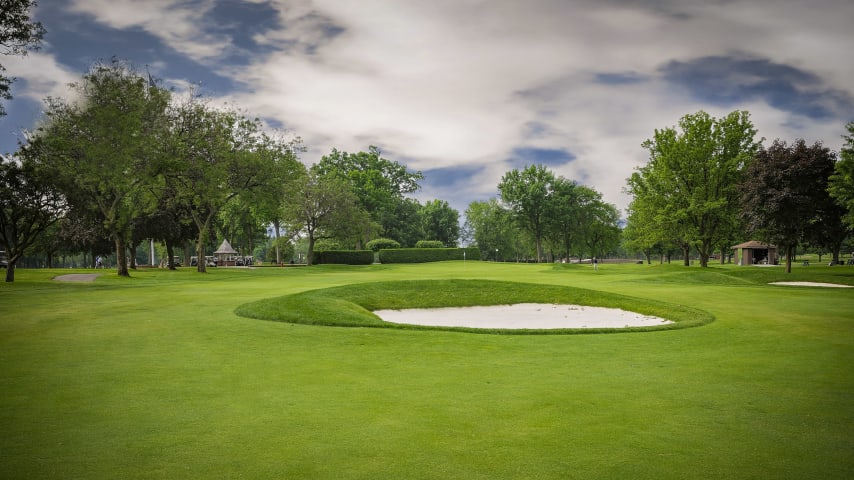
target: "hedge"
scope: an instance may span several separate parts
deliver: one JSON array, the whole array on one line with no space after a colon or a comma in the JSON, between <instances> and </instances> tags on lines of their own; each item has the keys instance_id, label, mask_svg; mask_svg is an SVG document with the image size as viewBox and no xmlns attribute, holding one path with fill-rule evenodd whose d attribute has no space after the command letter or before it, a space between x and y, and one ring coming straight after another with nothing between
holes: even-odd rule
<instances>
[{"instance_id":1,"label":"hedge","mask_svg":"<svg viewBox=\"0 0 854 480\"><path fill-rule=\"evenodd\" d=\"M435 240L420 240L415 244L415 248L445 248L445 245L441 241Z\"/></svg>"},{"instance_id":2,"label":"hedge","mask_svg":"<svg viewBox=\"0 0 854 480\"><path fill-rule=\"evenodd\" d=\"M386 264L395 263L423 263L453 260L480 260L480 250L476 247L471 247L467 248L421 248L399 249L388 249L380 250L378 255L380 263Z\"/></svg>"},{"instance_id":3,"label":"hedge","mask_svg":"<svg viewBox=\"0 0 854 480\"><path fill-rule=\"evenodd\" d=\"M369 265L373 263L374 259L374 253L369 250L329 250L323 251L315 252L314 259L314 264L337 264L360 265Z\"/></svg>"}]
</instances>

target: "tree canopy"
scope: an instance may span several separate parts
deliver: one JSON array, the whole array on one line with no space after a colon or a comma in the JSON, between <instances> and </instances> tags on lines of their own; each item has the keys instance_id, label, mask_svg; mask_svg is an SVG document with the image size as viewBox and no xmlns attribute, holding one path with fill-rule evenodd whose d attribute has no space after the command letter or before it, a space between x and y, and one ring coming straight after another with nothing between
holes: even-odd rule
<instances>
[{"instance_id":1,"label":"tree canopy","mask_svg":"<svg viewBox=\"0 0 854 480\"><path fill-rule=\"evenodd\" d=\"M756 154L755 159L748 168L744 179L740 184L742 211L748 230L770 243L774 243L784 251L786 256L786 271L790 272L796 246L802 241L819 225L822 214L817 206L824 204L827 194L828 165L832 167L836 155L818 142L809 147L803 139L796 140L791 146L778 139L768 149L762 148Z\"/></svg>"},{"instance_id":2,"label":"tree canopy","mask_svg":"<svg viewBox=\"0 0 854 480\"><path fill-rule=\"evenodd\" d=\"M33 22L30 17L31 10L38 5L35 0L3 0L0 9L0 54L5 55L26 56L28 49L38 49L46 30L40 22ZM8 100L13 99L10 90L13 80L5 75L6 68L0 63L0 98ZM7 112L0 102L0 116L4 116Z\"/></svg>"},{"instance_id":3,"label":"tree canopy","mask_svg":"<svg viewBox=\"0 0 854 480\"><path fill-rule=\"evenodd\" d=\"M635 220L643 219L656 225L655 229L663 236L668 235L681 245L686 266L689 262L688 255L692 244L699 251L701 266L707 266L710 255L722 237L729 236L738 210L738 184L745 168L760 145L754 138L757 132L745 111L734 111L719 120L701 111L681 117L678 129L671 127L655 131L654 136L643 143L650 156L649 162L629 178L627 191L634 196L630 209Z\"/></svg>"}]
</instances>

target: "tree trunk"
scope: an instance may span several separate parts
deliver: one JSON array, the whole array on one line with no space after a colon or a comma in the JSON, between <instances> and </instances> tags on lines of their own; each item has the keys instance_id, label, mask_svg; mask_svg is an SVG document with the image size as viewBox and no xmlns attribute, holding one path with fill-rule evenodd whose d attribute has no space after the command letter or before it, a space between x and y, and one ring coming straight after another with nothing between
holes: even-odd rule
<instances>
[{"instance_id":1,"label":"tree trunk","mask_svg":"<svg viewBox=\"0 0 854 480\"><path fill-rule=\"evenodd\" d=\"M794 255L794 246L790 245L785 246L786 256L786 273L791 273L791 268Z\"/></svg>"},{"instance_id":2,"label":"tree trunk","mask_svg":"<svg viewBox=\"0 0 854 480\"><path fill-rule=\"evenodd\" d=\"M207 228L201 228L199 234L196 245L197 267L197 272L202 273L206 273L205 245L207 240Z\"/></svg>"},{"instance_id":3,"label":"tree trunk","mask_svg":"<svg viewBox=\"0 0 854 480\"><path fill-rule=\"evenodd\" d=\"M7 266L5 276L5 282L10 282L8 283L14 282L14 276L17 260L21 257L17 255L11 255L7 260Z\"/></svg>"},{"instance_id":4,"label":"tree trunk","mask_svg":"<svg viewBox=\"0 0 854 480\"><path fill-rule=\"evenodd\" d=\"M174 262L174 250L173 243L170 239L165 241L167 253L168 262L167 260L167 268L170 270L176 270Z\"/></svg>"},{"instance_id":5,"label":"tree trunk","mask_svg":"<svg viewBox=\"0 0 854 480\"><path fill-rule=\"evenodd\" d=\"M126 254L126 248L123 236L118 234L114 234L114 238L116 250L117 262L117 275L125 277L130 277L128 269L127 259Z\"/></svg>"},{"instance_id":6,"label":"tree trunk","mask_svg":"<svg viewBox=\"0 0 854 480\"><path fill-rule=\"evenodd\" d=\"M313 251L314 247L315 240L313 234L309 232L308 242L308 246L306 256L306 260L307 266L312 266L314 253Z\"/></svg>"},{"instance_id":7,"label":"tree trunk","mask_svg":"<svg viewBox=\"0 0 854 480\"><path fill-rule=\"evenodd\" d=\"M277 219L273 224L275 231L275 243L276 265L282 265L279 245L280 231L280 224Z\"/></svg>"},{"instance_id":8,"label":"tree trunk","mask_svg":"<svg viewBox=\"0 0 854 480\"><path fill-rule=\"evenodd\" d=\"M683 262L684 266L690 266L690 245L686 244L683 244L682 248L683 254Z\"/></svg>"}]
</instances>

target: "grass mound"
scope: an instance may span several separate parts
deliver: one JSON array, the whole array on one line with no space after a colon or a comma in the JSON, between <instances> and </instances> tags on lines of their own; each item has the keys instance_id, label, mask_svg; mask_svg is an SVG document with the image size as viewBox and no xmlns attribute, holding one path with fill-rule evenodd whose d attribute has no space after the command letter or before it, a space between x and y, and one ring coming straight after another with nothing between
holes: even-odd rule
<instances>
[{"instance_id":1,"label":"grass mound","mask_svg":"<svg viewBox=\"0 0 854 480\"><path fill-rule=\"evenodd\" d=\"M678 329L706 324L715 319L710 313L686 306L573 287L484 280L417 280L355 284L310 291L257 301L239 306L234 313L251 318L301 324L333 326L466 331L480 333L562 334L573 333L603 333ZM385 322L371 312L382 309L432 308L503 305L517 303L536 303L569 304L616 308L664 318L675 323L658 326L590 329L479 329L459 327L441 327L394 324Z\"/></svg>"}]
</instances>

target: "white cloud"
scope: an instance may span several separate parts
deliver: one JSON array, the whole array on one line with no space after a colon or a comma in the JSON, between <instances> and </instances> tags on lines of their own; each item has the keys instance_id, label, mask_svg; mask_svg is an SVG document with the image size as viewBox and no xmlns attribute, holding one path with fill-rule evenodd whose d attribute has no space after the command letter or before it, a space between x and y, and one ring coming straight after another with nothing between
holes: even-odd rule
<instances>
[{"instance_id":1,"label":"white cloud","mask_svg":"<svg viewBox=\"0 0 854 480\"><path fill-rule=\"evenodd\" d=\"M438 1L372 0L345 2L337 0L273 0L282 28L254 33L254 41L275 51L251 57L249 65L234 67L219 64L218 58L235 48L226 36L206 33L204 16L214 7L214 0L155 0L144 5L132 0L75 0L71 7L115 28L142 28L197 63L208 65L246 86L245 91L222 95L253 113L281 122L303 138L309 148L305 161L313 162L334 147L355 152L377 143L391 159L405 159L413 170L460 167L470 174L463 185L439 186L419 194L422 198L454 196L456 208L465 209L465 199L493 195L515 149L523 146L570 151L576 158L567 164L552 167L555 172L593 187L622 209L629 201L621 191L633 169L646 161L647 152L639 145L657 129L675 125L681 116L703 109L718 117L734 109L749 109L762 137L822 139L836 149L845 123L834 119L818 121L779 110L754 97L724 108L710 105L667 83L660 68L672 60L686 61L708 56L726 56L739 52L818 75L828 88L854 93L854 63L845 61L854 47L849 18L854 18L854 3L844 0L795 1L646 1L642 2L537 0ZM607 84L595 81L598 73L621 74L626 81ZM533 135L530 125L541 125Z\"/></svg>"}]
</instances>

